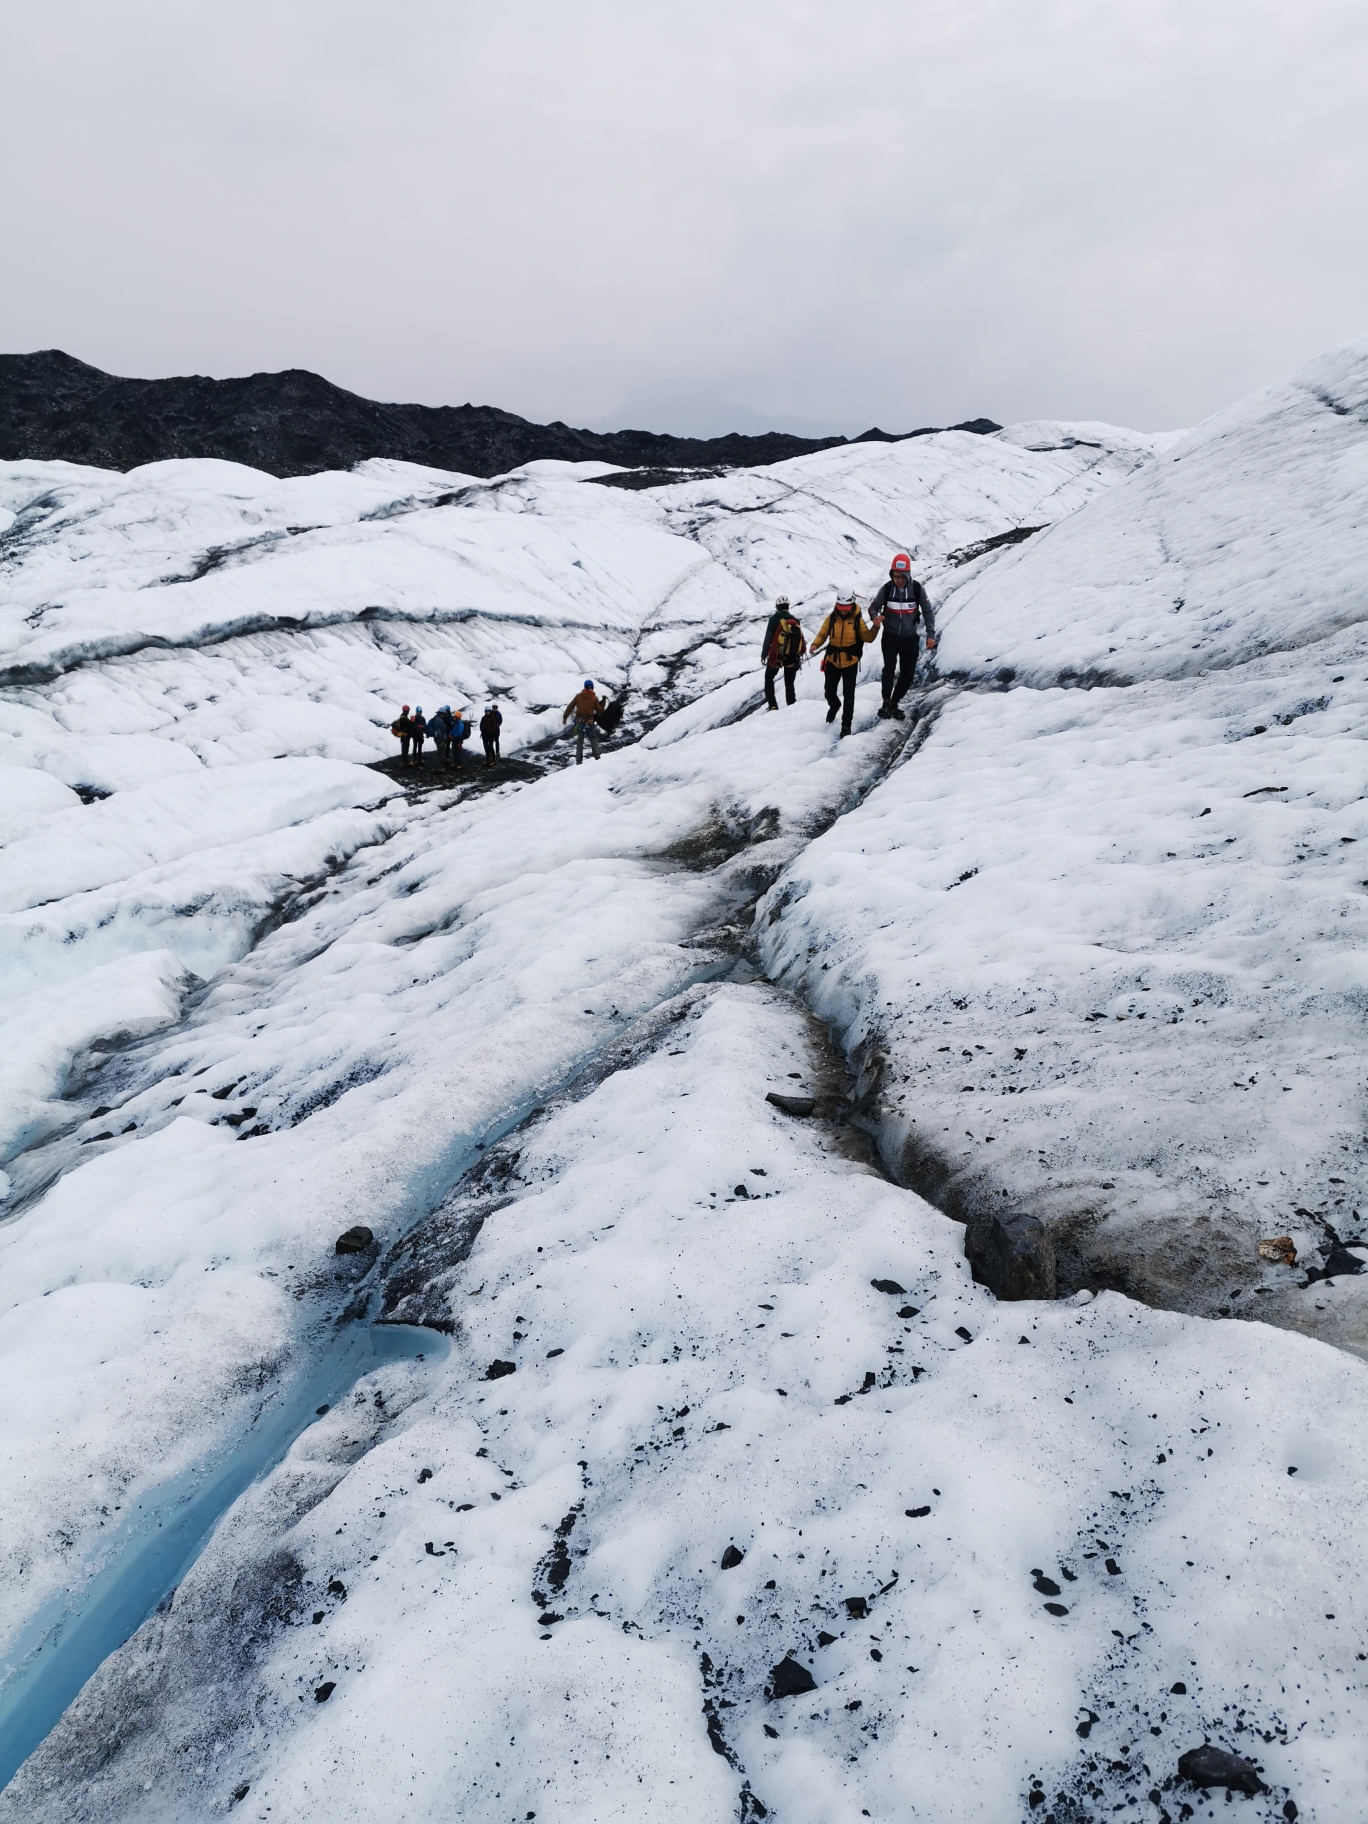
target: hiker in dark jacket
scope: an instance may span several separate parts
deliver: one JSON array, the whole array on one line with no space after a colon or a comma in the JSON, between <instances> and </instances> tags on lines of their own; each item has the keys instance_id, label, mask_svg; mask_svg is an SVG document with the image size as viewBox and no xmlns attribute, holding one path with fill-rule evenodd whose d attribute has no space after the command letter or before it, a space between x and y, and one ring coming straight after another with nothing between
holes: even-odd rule
<instances>
[{"instance_id":1,"label":"hiker in dark jacket","mask_svg":"<svg viewBox=\"0 0 1368 1824\"><path fill-rule=\"evenodd\" d=\"M576 694L563 713L563 724L573 716L576 741L576 765L582 764L584 741L587 733L594 759L601 759L596 719L607 704L595 694L592 679L586 679L583 690Z\"/></svg>"},{"instance_id":2,"label":"hiker in dark jacket","mask_svg":"<svg viewBox=\"0 0 1368 1824\"><path fill-rule=\"evenodd\" d=\"M428 724L428 732L434 743L435 757L438 765L445 767L449 764L450 743L453 720L450 706L446 705L438 710Z\"/></svg>"},{"instance_id":3,"label":"hiker in dark jacket","mask_svg":"<svg viewBox=\"0 0 1368 1824\"><path fill-rule=\"evenodd\" d=\"M911 688L920 652L920 624L925 624L928 655L935 651L937 642L933 607L921 582L912 578L909 556L899 552L892 561L889 580L874 597L869 613L883 616L883 657L881 718L906 719L898 704Z\"/></svg>"},{"instance_id":4,"label":"hiker in dark jacket","mask_svg":"<svg viewBox=\"0 0 1368 1824\"><path fill-rule=\"evenodd\" d=\"M855 594L847 592L839 596L832 612L821 625L811 647L814 655L823 645L827 645L827 656L823 663L825 695L828 707L826 721L831 723L842 709L841 738L851 735L858 670L864 645L872 642L881 624L876 616L868 626L863 622Z\"/></svg>"},{"instance_id":5,"label":"hiker in dark jacket","mask_svg":"<svg viewBox=\"0 0 1368 1824\"><path fill-rule=\"evenodd\" d=\"M410 706L404 705L399 716L392 725L391 733L400 740L400 753L401 765L407 766L412 732L412 723L410 715Z\"/></svg>"},{"instance_id":6,"label":"hiker in dark jacket","mask_svg":"<svg viewBox=\"0 0 1368 1824\"><path fill-rule=\"evenodd\" d=\"M501 757L499 749L502 715L495 705L490 704L481 719L479 727L485 755L484 765L491 768Z\"/></svg>"},{"instance_id":7,"label":"hiker in dark jacket","mask_svg":"<svg viewBox=\"0 0 1368 1824\"><path fill-rule=\"evenodd\" d=\"M777 710L775 679L779 670L783 669L786 703L791 706L795 701L795 680L806 646L800 625L791 613L787 596L781 595L769 620L762 645L762 659L765 667L764 682L765 700L769 710Z\"/></svg>"},{"instance_id":8,"label":"hiker in dark jacket","mask_svg":"<svg viewBox=\"0 0 1368 1824\"><path fill-rule=\"evenodd\" d=\"M421 767L423 763L423 746L427 728L427 724L421 706L415 706L411 720L412 730L412 764Z\"/></svg>"}]
</instances>

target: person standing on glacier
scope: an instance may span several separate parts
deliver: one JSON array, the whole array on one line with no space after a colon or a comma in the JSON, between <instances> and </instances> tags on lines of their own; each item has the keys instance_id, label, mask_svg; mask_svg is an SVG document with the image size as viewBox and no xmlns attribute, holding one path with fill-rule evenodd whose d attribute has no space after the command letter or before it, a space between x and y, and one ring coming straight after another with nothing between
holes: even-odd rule
<instances>
[{"instance_id":1,"label":"person standing on glacier","mask_svg":"<svg viewBox=\"0 0 1368 1824\"><path fill-rule=\"evenodd\" d=\"M601 758L596 719L606 706L605 701L599 698L595 692L592 679L586 679L582 690L573 698L563 713L563 726L573 715L576 741L576 765L582 764L584 741L587 733L595 761Z\"/></svg>"},{"instance_id":2,"label":"person standing on glacier","mask_svg":"<svg viewBox=\"0 0 1368 1824\"><path fill-rule=\"evenodd\" d=\"M776 675L781 668L784 674L785 700L789 706L795 703L795 682L798 668L807 649L800 625L792 615L787 595L782 595L776 599L775 609L768 622L762 644L762 659L765 667L764 680L765 701L769 710L778 710L775 686Z\"/></svg>"},{"instance_id":3,"label":"person standing on glacier","mask_svg":"<svg viewBox=\"0 0 1368 1824\"><path fill-rule=\"evenodd\" d=\"M423 766L423 746L428 724L420 706L415 706L411 720L412 756L411 764L419 767Z\"/></svg>"},{"instance_id":4,"label":"person standing on glacier","mask_svg":"<svg viewBox=\"0 0 1368 1824\"><path fill-rule=\"evenodd\" d=\"M828 707L826 720L830 724L835 718L839 709L843 710L840 734L842 738L851 735L856 684L863 646L872 642L881 624L877 615L867 626L862 618L855 593L847 591L838 597L833 611L822 623L810 649L813 654L826 644L828 657L823 661L824 687Z\"/></svg>"},{"instance_id":5,"label":"person standing on glacier","mask_svg":"<svg viewBox=\"0 0 1368 1824\"><path fill-rule=\"evenodd\" d=\"M892 561L889 579L872 600L870 612L883 618L883 657L881 718L906 719L898 704L912 686L920 651L920 624L925 624L928 655L936 650L937 642L933 607L921 582L912 578L909 555L899 552Z\"/></svg>"},{"instance_id":6,"label":"person standing on glacier","mask_svg":"<svg viewBox=\"0 0 1368 1824\"><path fill-rule=\"evenodd\" d=\"M449 764L450 743L453 720L450 705L444 705L434 714L428 725L428 732L433 740L436 763L442 768Z\"/></svg>"},{"instance_id":7,"label":"person standing on glacier","mask_svg":"<svg viewBox=\"0 0 1368 1824\"><path fill-rule=\"evenodd\" d=\"M500 735L503 717L496 706L490 703L481 718L479 729L484 749L484 766L491 767L501 758L500 749Z\"/></svg>"},{"instance_id":8,"label":"person standing on glacier","mask_svg":"<svg viewBox=\"0 0 1368 1824\"><path fill-rule=\"evenodd\" d=\"M403 705L399 716L392 725L391 732L400 741L401 755L400 753L401 767L408 764L410 743L412 735L412 724L409 705Z\"/></svg>"}]
</instances>

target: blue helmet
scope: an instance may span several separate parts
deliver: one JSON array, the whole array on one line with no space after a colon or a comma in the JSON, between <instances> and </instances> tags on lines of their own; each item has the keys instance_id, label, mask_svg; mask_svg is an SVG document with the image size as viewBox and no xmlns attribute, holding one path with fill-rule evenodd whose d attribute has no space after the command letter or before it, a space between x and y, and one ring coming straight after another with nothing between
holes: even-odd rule
<instances>
[{"instance_id":1,"label":"blue helmet","mask_svg":"<svg viewBox=\"0 0 1368 1824\"><path fill-rule=\"evenodd\" d=\"M593 679L586 678L584 682L584 689L593 689Z\"/></svg>"}]
</instances>

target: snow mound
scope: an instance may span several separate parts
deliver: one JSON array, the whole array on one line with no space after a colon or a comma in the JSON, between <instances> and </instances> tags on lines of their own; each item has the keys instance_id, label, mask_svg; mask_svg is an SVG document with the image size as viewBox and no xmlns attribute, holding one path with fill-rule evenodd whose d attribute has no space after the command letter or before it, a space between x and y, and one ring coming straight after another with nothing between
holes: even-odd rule
<instances>
[{"instance_id":1,"label":"snow mound","mask_svg":"<svg viewBox=\"0 0 1368 1824\"><path fill-rule=\"evenodd\" d=\"M1357 475L1368 474L1368 344L1354 344L1194 431L1173 450L948 598L943 649L958 678L921 699L917 754L804 854L761 912L767 962L835 1023L866 1068L865 1093L897 1171L975 1228L1002 1211L1034 1213L1051 1229L1065 1287L1109 1285L1155 1302L1210 1314L1249 1311L1368 1353L1368 1297L1352 1276L1309 1292L1303 1274L1259 1258L1259 1239L1291 1235L1304 1269L1361 1235L1368 1183L1358 1052L1368 988L1362 731L1368 706L1367 547ZM1113 688L1059 688L1067 669L1081 680L1110 638ZM981 674L1001 658L1016 666L1016 689ZM1196 618L1200 655L1183 630Z\"/></svg>"},{"instance_id":2,"label":"snow mound","mask_svg":"<svg viewBox=\"0 0 1368 1824\"><path fill-rule=\"evenodd\" d=\"M942 666L976 678L1007 670L1023 683L1184 678L1272 653L1294 653L1362 625L1368 600L1368 519L1362 508L1368 485L1368 337L1335 350L1201 425L1077 516L1058 524L959 594L945 619Z\"/></svg>"}]
</instances>

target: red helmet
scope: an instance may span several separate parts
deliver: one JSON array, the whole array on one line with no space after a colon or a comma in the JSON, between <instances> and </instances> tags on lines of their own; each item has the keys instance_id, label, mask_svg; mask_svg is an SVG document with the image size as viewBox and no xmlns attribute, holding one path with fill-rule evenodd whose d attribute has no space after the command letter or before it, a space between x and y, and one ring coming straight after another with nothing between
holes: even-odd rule
<instances>
[{"instance_id":1,"label":"red helmet","mask_svg":"<svg viewBox=\"0 0 1368 1824\"><path fill-rule=\"evenodd\" d=\"M910 574L910 559L908 555L900 552L893 558L890 568L890 575Z\"/></svg>"}]
</instances>

